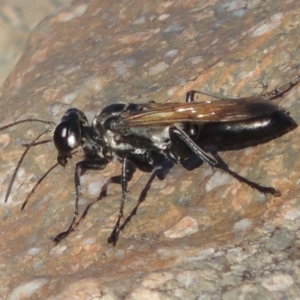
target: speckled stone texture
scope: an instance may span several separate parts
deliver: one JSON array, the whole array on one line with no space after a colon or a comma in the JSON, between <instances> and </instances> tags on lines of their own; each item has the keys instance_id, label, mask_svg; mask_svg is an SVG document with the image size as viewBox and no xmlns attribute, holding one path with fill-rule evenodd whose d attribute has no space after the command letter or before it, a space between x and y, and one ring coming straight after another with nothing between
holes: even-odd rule
<instances>
[{"instance_id":1,"label":"speckled stone texture","mask_svg":"<svg viewBox=\"0 0 300 300\"><path fill-rule=\"evenodd\" d=\"M41 0L37 1L25 0L0 0L0 62L1 66L0 73L0 84L3 83L9 73L13 68L23 51L26 40L30 32L43 18L51 13L56 9L70 2L72 0Z\"/></svg>"},{"instance_id":2,"label":"speckled stone texture","mask_svg":"<svg viewBox=\"0 0 300 300\"><path fill-rule=\"evenodd\" d=\"M282 192L281 198L263 195L227 175L204 164L192 172L175 165L164 180L154 179L144 202L121 236L115 250L107 247L107 239L116 220L121 192L119 185L111 185L108 190L108 196L93 206L79 228L56 247L50 239L68 227L73 212L74 194L73 176L75 163L81 159L79 152L65 169L59 166L49 174L31 197L24 211L20 211L21 205L33 186L49 167L55 163L57 154L53 143L37 146L29 153L21 167L8 202L3 204L9 179L23 150L22 144L29 141L46 127L41 124L30 123L1 132L0 173L1 201L0 296L9 299L217 299L300 299L300 251L299 232L300 221L299 172L300 166L298 129L266 144L237 151L219 153L233 170L250 179L265 185L272 185ZM299 59L300 5L298 0L282 1L132 1L112 2L98 0L84 1L75 1L55 15L48 18L31 33L24 53L1 90L1 125L15 120L32 117L58 122L66 109L76 107L84 111L90 119L106 105L117 102L184 101L185 93L194 88L236 96L252 95L262 92L262 83L270 89L284 84L299 74ZM120 174L120 163L110 163L103 172L88 172L82 176L81 210L95 199L108 177ZM125 212L129 214L151 175L137 171L128 185L130 190ZM276 101L300 123L300 84Z\"/></svg>"}]
</instances>

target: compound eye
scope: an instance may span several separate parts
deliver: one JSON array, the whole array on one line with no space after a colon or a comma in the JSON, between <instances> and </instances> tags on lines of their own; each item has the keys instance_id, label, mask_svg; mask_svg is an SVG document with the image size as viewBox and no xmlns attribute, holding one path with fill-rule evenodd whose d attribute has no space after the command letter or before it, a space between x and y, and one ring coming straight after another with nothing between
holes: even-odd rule
<instances>
[{"instance_id":1,"label":"compound eye","mask_svg":"<svg viewBox=\"0 0 300 300\"><path fill-rule=\"evenodd\" d=\"M79 146L80 142L80 129L76 126L72 126L67 122L61 122L56 128L54 132L54 143L58 151L62 153L69 153L74 149Z\"/></svg>"}]
</instances>

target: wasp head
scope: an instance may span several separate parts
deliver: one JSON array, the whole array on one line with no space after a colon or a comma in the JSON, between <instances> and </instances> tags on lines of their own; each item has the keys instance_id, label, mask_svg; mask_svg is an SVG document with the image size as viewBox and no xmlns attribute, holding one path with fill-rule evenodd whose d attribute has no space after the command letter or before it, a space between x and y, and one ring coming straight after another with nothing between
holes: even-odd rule
<instances>
[{"instance_id":1,"label":"wasp head","mask_svg":"<svg viewBox=\"0 0 300 300\"><path fill-rule=\"evenodd\" d=\"M61 121L57 126L54 132L53 140L56 147L58 151L58 155L57 160L60 165L65 166L70 158L72 158L71 152L75 149L83 144L82 135L84 128L88 126L88 121L84 113L77 109L73 108L68 110L67 111Z\"/></svg>"}]
</instances>

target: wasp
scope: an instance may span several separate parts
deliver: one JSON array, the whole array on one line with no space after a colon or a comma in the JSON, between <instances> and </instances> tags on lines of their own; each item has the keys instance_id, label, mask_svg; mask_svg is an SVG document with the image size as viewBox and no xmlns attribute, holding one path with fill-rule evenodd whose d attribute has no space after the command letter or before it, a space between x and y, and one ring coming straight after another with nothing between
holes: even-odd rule
<instances>
[{"instance_id":1,"label":"wasp","mask_svg":"<svg viewBox=\"0 0 300 300\"><path fill-rule=\"evenodd\" d=\"M80 177L84 170L102 170L111 162L117 160L121 162L121 171L120 182L122 191L118 219L108 240L109 244L116 245L119 235L134 214L139 203L122 225L123 211L126 199L128 180L128 170L130 164L145 172L153 172L164 160L174 164L179 164L187 168L187 163L193 157L211 166L229 174L241 182L262 193L280 197L280 192L272 187L264 186L249 180L232 171L228 166L212 149L223 150L239 149L264 143L283 135L297 127L296 123L288 113L270 100L280 97L300 81L300 76L296 76L292 81L278 89L257 96L234 98L208 92L193 90L186 93L186 102L154 103L116 103L105 107L95 116L90 124L85 114L78 109L72 108L66 111L61 120L54 130L53 138L54 144L58 152L57 159L57 164L65 167L76 151L80 148L84 154L84 158L76 164L74 173L75 191L74 211L72 220L67 230L57 235L53 240L56 244L66 238L79 224L86 214L87 209L78 221L78 207L81 191ZM195 94L203 94L213 99L209 101L201 102L195 102ZM30 147L38 143L40 135L27 145L20 161L22 161ZM52 122L30 119L17 122L35 121L44 122L52 125ZM7 201L13 182L13 178L6 195ZM1 130L17 123L12 123L1 128ZM17 176L15 170L13 177Z\"/></svg>"}]
</instances>

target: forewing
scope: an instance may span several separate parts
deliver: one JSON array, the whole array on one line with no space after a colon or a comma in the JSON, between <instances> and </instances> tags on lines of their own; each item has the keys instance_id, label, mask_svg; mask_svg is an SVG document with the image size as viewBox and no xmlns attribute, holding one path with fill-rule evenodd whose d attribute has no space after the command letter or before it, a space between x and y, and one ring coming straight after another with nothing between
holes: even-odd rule
<instances>
[{"instance_id":1,"label":"forewing","mask_svg":"<svg viewBox=\"0 0 300 300\"><path fill-rule=\"evenodd\" d=\"M152 125L165 125L183 122L199 123L214 122L231 122L251 119L272 114L274 112L279 110L278 106L266 100L256 99L250 99L232 100L197 102L173 102L161 104L159 103L152 103L142 104L144 110L136 112L130 112L122 114L122 119L127 126L134 127Z\"/></svg>"}]
</instances>

